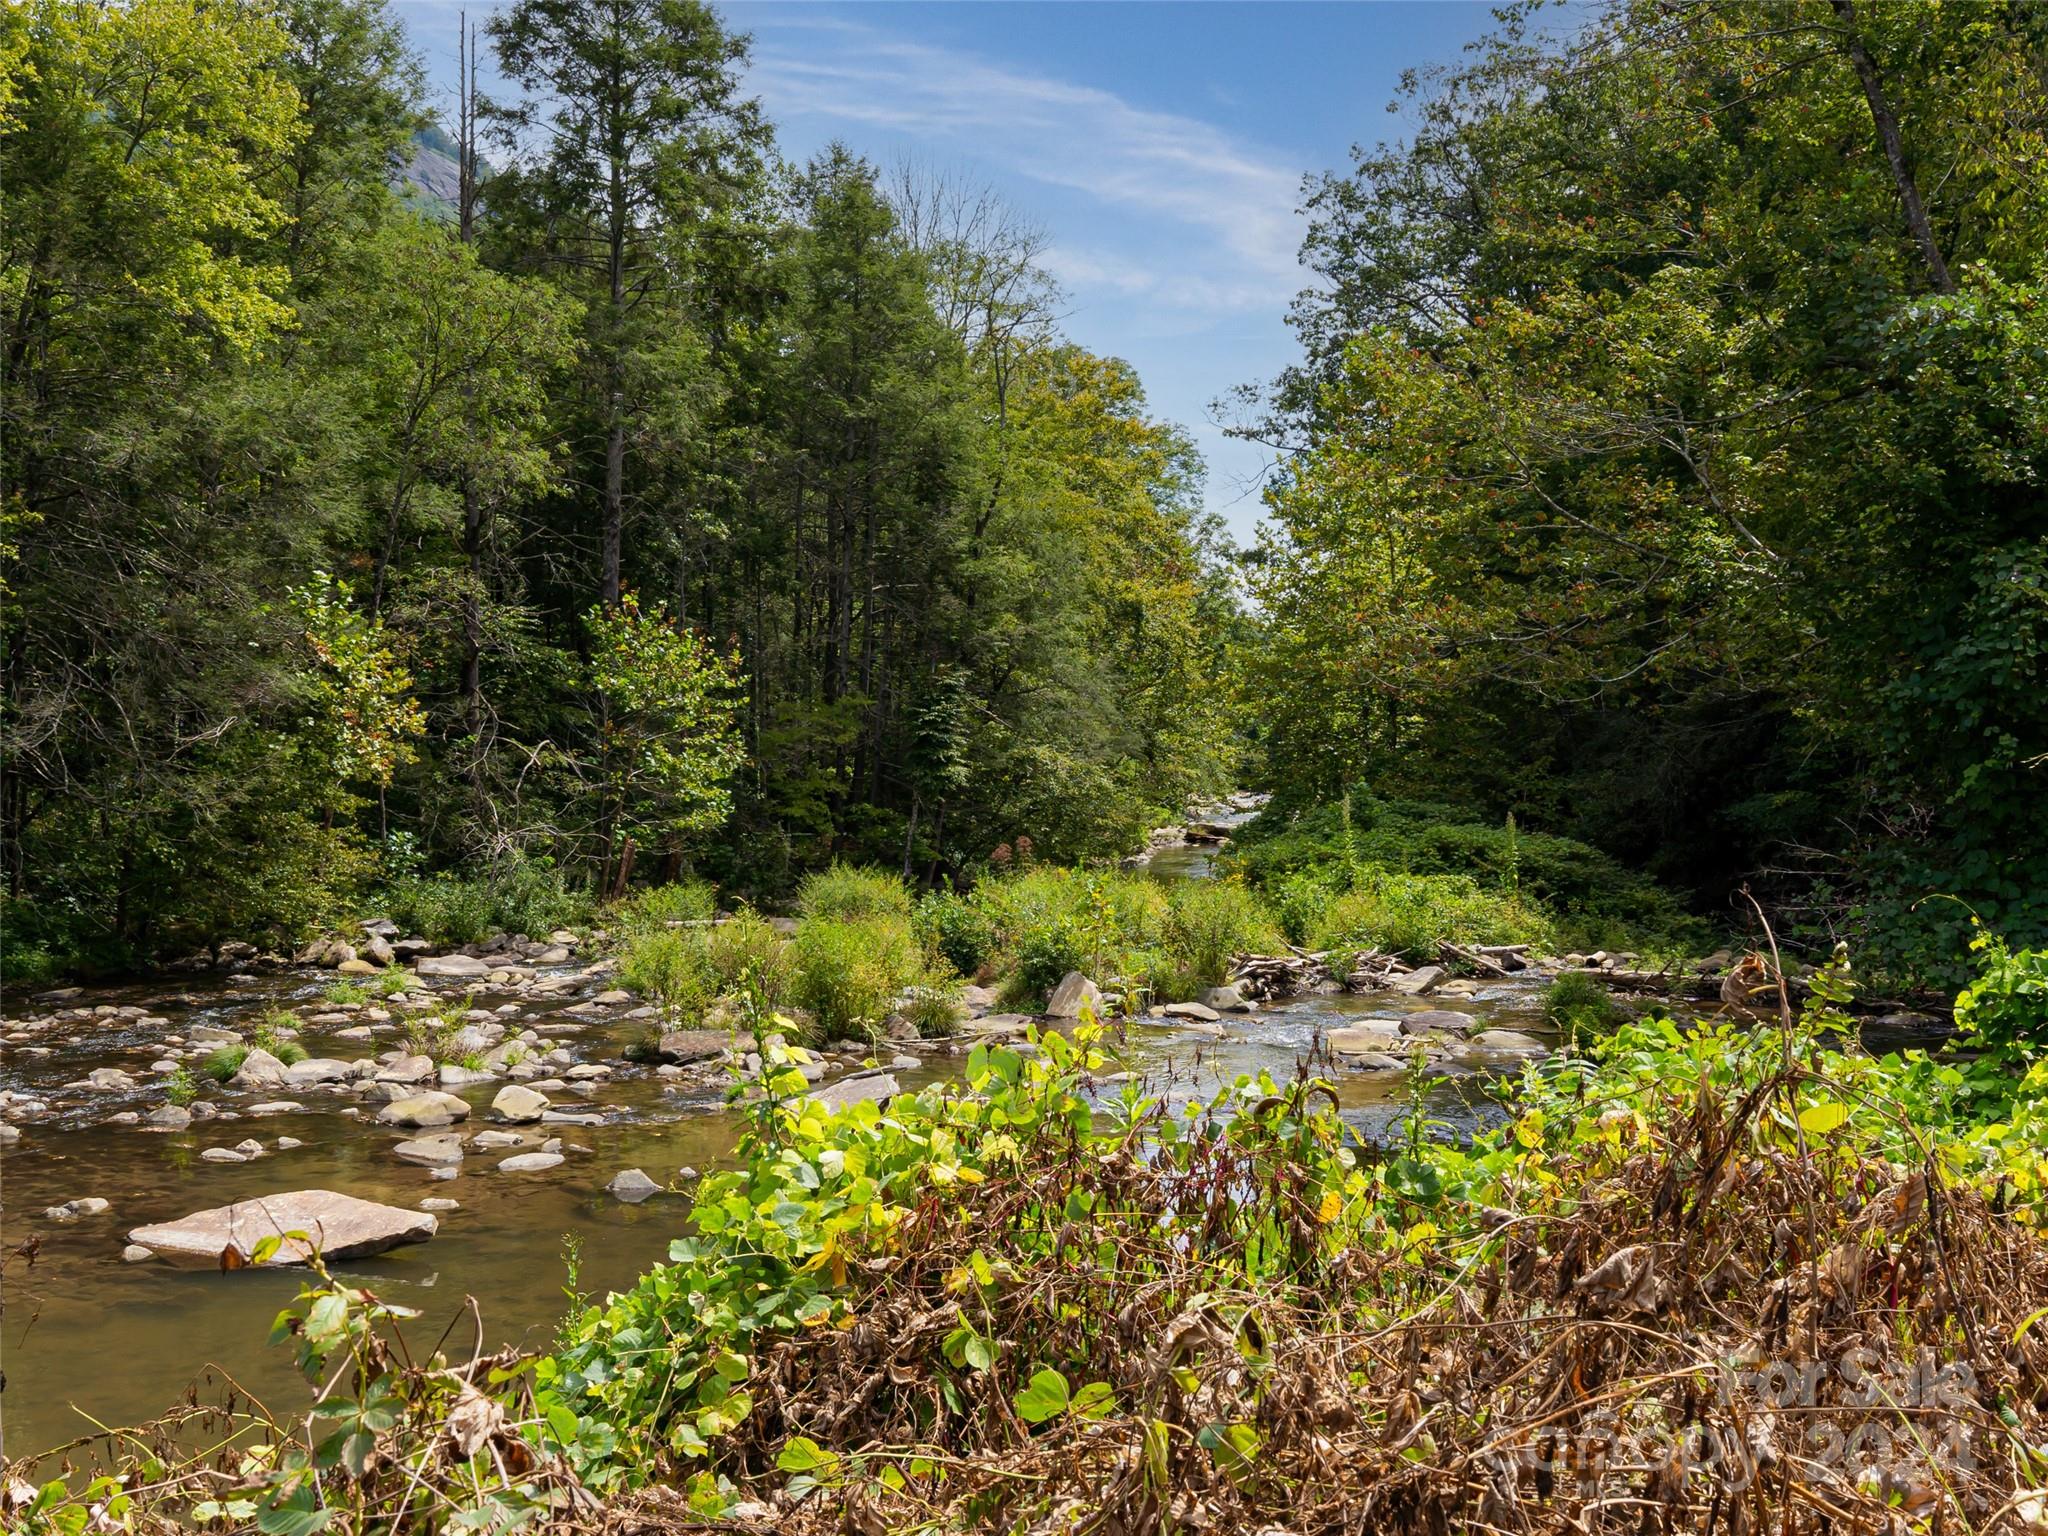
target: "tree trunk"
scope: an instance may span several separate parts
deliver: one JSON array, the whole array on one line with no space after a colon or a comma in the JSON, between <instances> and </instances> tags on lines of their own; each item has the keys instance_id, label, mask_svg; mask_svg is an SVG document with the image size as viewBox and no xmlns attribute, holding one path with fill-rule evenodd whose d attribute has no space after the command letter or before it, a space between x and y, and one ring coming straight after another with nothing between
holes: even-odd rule
<instances>
[{"instance_id":1,"label":"tree trunk","mask_svg":"<svg viewBox=\"0 0 2048 1536\"><path fill-rule=\"evenodd\" d=\"M1843 27L1843 48L1861 82L1872 118L1893 176L1903 214L1936 290L1947 295L1958 291L1937 242L1904 151L1899 126L1885 93L1882 78L1856 30L1853 0L1832 0L1833 8Z\"/></svg>"}]
</instances>

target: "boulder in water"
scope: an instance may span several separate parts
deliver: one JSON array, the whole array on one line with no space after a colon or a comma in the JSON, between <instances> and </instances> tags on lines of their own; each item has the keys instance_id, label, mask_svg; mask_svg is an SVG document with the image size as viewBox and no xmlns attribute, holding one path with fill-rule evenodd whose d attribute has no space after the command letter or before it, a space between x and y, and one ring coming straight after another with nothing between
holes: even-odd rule
<instances>
[{"instance_id":1,"label":"boulder in water","mask_svg":"<svg viewBox=\"0 0 2048 1536\"><path fill-rule=\"evenodd\" d=\"M1053 1018L1072 1019L1081 1017L1084 1010L1099 1017L1103 1006L1102 994L1095 983L1078 971L1068 973L1054 989L1047 1003L1046 1016Z\"/></svg>"},{"instance_id":2,"label":"boulder in water","mask_svg":"<svg viewBox=\"0 0 2048 1536\"><path fill-rule=\"evenodd\" d=\"M1441 966L1427 965L1392 978L1389 983L1390 990L1404 995L1421 996L1432 992L1445 979L1445 972Z\"/></svg>"},{"instance_id":3,"label":"boulder in water","mask_svg":"<svg viewBox=\"0 0 2048 1536\"><path fill-rule=\"evenodd\" d=\"M810 1095L811 1101L827 1111L835 1111L863 1101L885 1101L900 1092L900 1086L896 1078L888 1072L872 1072L844 1078L813 1091Z\"/></svg>"},{"instance_id":4,"label":"boulder in water","mask_svg":"<svg viewBox=\"0 0 2048 1536\"><path fill-rule=\"evenodd\" d=\"M458 954L431 956L419 960L413 969L422 977L439 978L473 979L487 976L493 967L476 957Z\"/></svg>"},{"instance_id":5,"label":"boulder in water","mask_svg":"<svg viewBox=\"0 0 2048 1536\"><path fill-rule=\"evenodd\" d=\"M155 1257L183 1267L242 1267L255 1263L255 1248L268 1237L282 1238L277 1250L262 1261L265 1266L300 1265L315 1250L328 1260L362 1257L433 1237L438 1227L433 1215L386 1206L327 1190L294 1190L197 1212L172 1222L143 1226L128 1233L128 1243L148 1249Z\"/></svg>"},{"instance_id":6,"label":"boulder in water","mask_svg":"<svg viewBox=\"0 0 2048 1536\"><path fill-rule=\"evenodd\" d=\"M375 1117L382 1123L404 1127L435 1127L448 1125L466 1119L471 1111L467 1102L453 1095L436 1091L420 1094L386 1104Z\"/></svg>"},{"instance_id":7,"label":"boulder in water","mask_svg":"<svg viewBox=\"0 0 2048 1536\"><path fill-rule=\"evenodd\" d=\"M636 1204L660 1192L662 1188L639 1168L629 1168L618 1173L605 1187L607 1192L623 1202Z\"/></svg>"}]
</instances>

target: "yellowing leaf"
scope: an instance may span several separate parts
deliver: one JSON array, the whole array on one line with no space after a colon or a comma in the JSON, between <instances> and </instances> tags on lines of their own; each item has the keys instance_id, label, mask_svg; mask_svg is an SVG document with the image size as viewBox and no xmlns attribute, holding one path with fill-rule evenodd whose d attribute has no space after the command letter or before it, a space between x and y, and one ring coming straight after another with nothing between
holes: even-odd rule
<instances>
[{"instance_id":1,"label":"yellowing leaf","mask_svg":"<svg viewBox=\"0 0 2048 1536\"><path fill-rule=\"evenodd\" d=\"M1849 1115L1847 1107L1839 1102L1830 1101L1811 1106L1799 1115L1799 1127L1808 1134L1819 1135L1826 1134L1838 1129L1847 1122Z\"/></svg>"}]
</instances>

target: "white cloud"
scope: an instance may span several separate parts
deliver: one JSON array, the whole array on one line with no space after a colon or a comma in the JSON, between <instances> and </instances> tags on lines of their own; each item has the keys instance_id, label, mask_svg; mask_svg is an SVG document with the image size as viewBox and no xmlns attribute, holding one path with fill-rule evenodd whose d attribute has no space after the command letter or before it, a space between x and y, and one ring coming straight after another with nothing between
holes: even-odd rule
<instances>
[{"instance_id":1,"label":"white cloud","mask_svg":"<svg viewBox=\"0 0 2048 1536\"><path fill-rule=\"evenodd\" d=\"M1202 119L1141 108L1106 90L1008 69L961 51L889 37L858 24L801 16L758 28L750 81L778 120L819 119L898 133L928 144L949 141L1015 174L1077 192L1166 228L1144 232L1176 245L1175 271L1156 275L1147 266L1092 248L1059 250L1054 269L1071 287L1088 286L1176 308L1216 312L1283 307L1301 285L1297 171Z\"/></svg>"}]
</instances>

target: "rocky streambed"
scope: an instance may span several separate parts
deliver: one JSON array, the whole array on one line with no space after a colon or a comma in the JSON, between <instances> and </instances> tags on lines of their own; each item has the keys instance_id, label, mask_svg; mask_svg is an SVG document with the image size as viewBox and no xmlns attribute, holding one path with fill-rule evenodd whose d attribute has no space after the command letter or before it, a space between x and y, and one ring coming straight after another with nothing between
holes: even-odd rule
<instances>
[{"instance_id":1,"label":"rocky streambed","mask_svg":"<svg viewBox=\"0 0 2048 1536\"><path fill-rule=\"evenodd\" d=\"M730 1153L736 1131L724 1093L751 1065L749 1041L711 1030L670 1031L565 934L471 955L413 956L417 980L400 996L335 1005L331 963L54 994L12 1005L0 1028L0 1133L6 1160L5 1448L14 1455L51 1446L91 1426L144 1418L174 1401L208 1361L259 1396L296 1390L282 1354L264 1349L268 1320L300 1282L274 1265L226 1274L207 1244L227 1234L245 1258L264 1231L228 1209L322 1194L384 1208L405 1236L339 1262L341 1272L444 1323L474 1294L493 1342L543 1342L575 1290L594 1294L630 1282L680 1233L692 1179ZM1419 1021L1446 1071L1511 1067L1539 1047L1535 980L1451 985L1452 997L1342 994L1254 1004L1183 1005L1121 1025L1123 1058L1100 1092L1137 1073L1181 1096L1203 1096L1241 1071L1290 1071L1302 1055L1336 1042L1346 1109L1365 1136L1382 1135L1405 1107L1402 1076L1348 1050L1369 1037L1396 1066ZM995 1011L991 995L971 988L951 1039L828 1042L810 1073L826 1100L879 1097L949 1075L976 1039L1019 1036L1032 1019ZM218 1084L202 1072L209 1057L231 1046L247 1049L234 1078ZM1469 1123L1489 1110L1444 1087L1436 1111Z\"/></svg>"}]
</instances>

